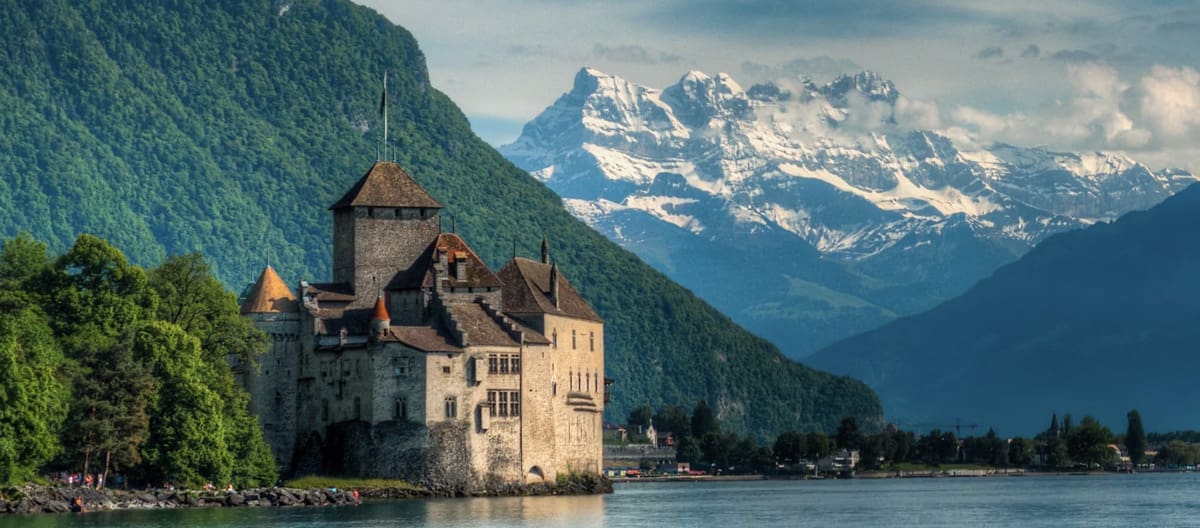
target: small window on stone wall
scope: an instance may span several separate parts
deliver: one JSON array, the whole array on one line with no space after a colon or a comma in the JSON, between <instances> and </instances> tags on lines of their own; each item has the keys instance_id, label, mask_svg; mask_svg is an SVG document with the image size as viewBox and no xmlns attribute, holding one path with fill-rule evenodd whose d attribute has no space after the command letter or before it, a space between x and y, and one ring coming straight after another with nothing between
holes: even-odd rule
<instances>
[{"instance_id":1,"label":"small window on stone wall","mask_svg":"<svg viewBox=\"0 0 1200 528\"><path fill-rule=\"evenodd\" d=\"M447 418L455 418L457 415L457 398L453 396L449 396L445 398L444 406L445 416Z\"/></svg>"},{"instance_id":2,"label":"small window on stone wall","mask_svg":"<svg viewBox=\"0 0 1200 528\"><path fill-rule=\"evenodd\" d=\"M449 375L452 373L452 369L450 365L447 365L442 367L442 371L444 375Z\"/></svg>"},{"instance_id":3,"label":"small window on stone wall","mask_svg":"<svg viewBox=\"0 0 1200 528\"><path fill-rule=\"evenodd\" d=\"M394 419L399 420L407 420L407 401L403 398L396 398L394 404Z\"/></svg>"},{"instance_id":4,"label":"small window on stone wall","mask_svg":"<svg viewBox=\"0 0 1200 528\"><path fill-rule=\"evenodd\" d=\"M595 351L595 337L594 332L589 332L589 351Z\"/></svg>"}]
</instances>

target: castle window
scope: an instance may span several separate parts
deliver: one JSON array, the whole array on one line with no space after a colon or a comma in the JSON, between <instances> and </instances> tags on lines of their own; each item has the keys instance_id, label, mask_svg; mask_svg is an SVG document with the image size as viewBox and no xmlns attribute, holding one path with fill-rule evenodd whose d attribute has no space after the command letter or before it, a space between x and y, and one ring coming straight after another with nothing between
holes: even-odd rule
<instances>
[{"instance_id":1,"label":"castle window","mask_svg":"<svg viewBox=\"0 0 1200 528\"><path fill-rule=\"evenodd\" d=\"M589 332L589 350L591 351L595 351L595 339L594 332Z\"/></svg>"},{"instance_id":2,"label":"castle window","mask_svg":"<svg viewBox=\"0 0 1200 528\"><path fill-rule=\"evenodd\" d=\"M552 396L556 396L557 394L557 382L555 381L553 382L552 383Z\"/></svg>"},{"instance_id":3,"label":"castle window","mask_svg":"<svg viewBox=\"0 0 1200 528\"><path fill-rule=\"evenodd\" d=\"M577 348L576 330L572 329L572 336L571 334L572 342L572 348L573 350Z\"/></svg>"},{"instance_id":4,"label":"castle window","mask_svg":"<svg viewBox=\"0 0 1200 528\"><path fill-rule=\"evenodd\" d=\"M354 399L354 420L361 420L362 418L361 398L356 396Z\"/></svg>"},{"instance_id":5,"label":"castle window","mask_svg":"<svg viewBox=\"0 0 1200 528\"><path fill-rule=\"evenodd\" d=\"M341 367L342 377L348 377L350 374L350 368L351 364L349 359L343 359L341 362Z\"/></svg>"},{"instance_id":6,"label":"castle window","mask_svg":"<svg viewBox=\"0 0 1200 528\"><path fill-rule=\"evenodd\" d=\"M453 396L449 396L445 398L444 404L445 418L455 418L457 415L457 398Z\"/></svg>"},{"instance_id":7,"label":"castle window","mask_svg":"<svg viewBox=\"0 0 1200 528\"><path fill-rule=\"evenodd\" d=\"M489 354L488 359L488 374L494 374L498 373L498 356L495 354Z\"/></svg>"},{"instance_id":8,"label":"castle window","mask_svg":"<svg viewBox=\"0 0 1200 528\"><path fill-rule=\"evenodd\" d=\"M509 415L515 417L520 416L520 412L519 391L511 391L509 395L510 408Z\"/></svg>"},{"instance_id":9,"label":"castle window","mask_svg":"<svg viewBox=\"0 0 1200 528\"><path fill-rule=\"evenodd\" d=\"M553 348L557 349L558 347L558 337L557 330L553 328L552 335L552 340Z\"/></svg>"},{"instance_id":10,"label":"castle window","mask_svg":"<svg viewBox=\"0 0 1200 528\"><path fill-rule=\"evenodd\" d=\"M403 398L396 398L394 405L395 405L394 412L394 419L399 420L407 420L407 401Z\"/></svg>"},{"instance_id":11,"label":"castle window","mask_svg":"<svg viewBox=\"0 0 1200 528\"><path fill-rule=\"evenodd\" d=\"M393 361L393 370L396 377L406 377L409 375L411 368L411 358L407 357L396 357Z\"/></svg>"},{"instance_id":12,"label":"castle window","mask_svg":"<svg viewBox=\"0 0 1200 528\"><path fill-rule=\"evenodd\" d=\"M501 355L499 358L499 371L501 374L505 374L509 373L509 361L510 359L508 355Z\"/></svg>"},{"instance_id":13,"label":"castle window","mask_svg":"<svg viewBox=\"0 0 1200 528\"><path fill-rule=\"evenodd\" d=\"M569 390L574 390L574 372L569 370L568 374Z\"/></svg>"},{"instance_id":14,"label":"castle window","mask_svg":"<svg viewBox=\"0 0 1200 528\"><path fill-rule=\"evenodd\" d=\"M497 415L497 407L498 391L487 391L487 402L488 412L489 416L494 417Z\"/></svg>"},{"instance_id":15,"label":"castle window","mask_svg":"<svg viewBox=\"0 0 1200 528\"><path fill-rule=\"evenodd\" d=\"M499 397L498 410L500 416L508 416L509 409L508 407L509 391L499 391Z\"/></svg>"},{"instance_id":16,"label":"castle window","mask_svg":"<svg viewBox=\"0 0 1200 528\"><path fill-rule=\"evenodd\" d=\"M591 390L591 375L589 372L586 377L586 389L589 393Z\"/></svg>"},{"instance_id":17,"label":"castle window","mask_svg":"<svg viewBox=\"0 0 1200 528\"><path fill-rule=\"evenodd\" d=\"M452 369L450 365L446 365L442 367L442 371L444 375L449 375L452 373Z\"/></svg>"},{"instance_id":18,"label":"castle window","mask_svg":"<svg viewBox=\"0 0 1200 528\"><path fill-rule=\"evenodd\" d=\"M521 360L519 355L515 355L511 357L510 368L511 372L515 374L520 373L520 364Z\"/></svg>"},{"instance_id":19,"label":"castle window","mask_svg":"<svg viewBox=\"0 0 1200 528\"><path fill-rule=\"evenodd\" d=\"M580 391L582 388L582 373L576 373L576 385Z\"/></svg>"}]
</instances>

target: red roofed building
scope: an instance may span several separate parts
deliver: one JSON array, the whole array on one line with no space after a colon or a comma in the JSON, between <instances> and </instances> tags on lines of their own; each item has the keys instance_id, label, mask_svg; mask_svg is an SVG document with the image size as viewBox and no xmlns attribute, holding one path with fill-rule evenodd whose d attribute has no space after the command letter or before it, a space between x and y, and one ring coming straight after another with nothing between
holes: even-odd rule
<instances>
[{"instance_id":1,"label":"red roofed building","mask_svg":"<svg viewBox=\"0 0 1200 528\"><path fill-rule=\"evenodd\" d=\"M475 489L484 481L554 481L560 472L600 472L603 400L603 322L550 260L545 240L540 262L516 257L496 275L458 234L441 232L440 205L399 164L378 161L333 207L333 283L300 283L298 299L268 265L247 295L241 310L272 338L257 371L246 369L242 375L268 440L285 474L332 474L413 479L446 489Z\"/></svg>"}]
</instances>

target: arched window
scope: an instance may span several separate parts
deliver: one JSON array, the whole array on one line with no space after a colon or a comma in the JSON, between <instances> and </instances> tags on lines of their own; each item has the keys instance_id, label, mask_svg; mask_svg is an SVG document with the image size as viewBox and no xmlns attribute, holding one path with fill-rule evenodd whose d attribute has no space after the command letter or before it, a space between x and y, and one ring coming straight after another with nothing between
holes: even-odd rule
<instances>
[{"instance_id":1,"label":"arched window","mask_svg":"<svg viewBox=\"0 0 1200 528\"><path fill-rule=\"evenodd\" d=\"M572 329L571 333L572 343L572 348L573 350L577 349L577 333L575 329Z\"/></svg>"},{"instance_id":2,"label":"arched window","mask_svg":"<svg viewBox=\"0 0 1200 528\"><path fill-rule=\"evenodd\" d=\"M445 418L455 418L457 415L457 398L453 396L449 396L445 398L444 406L445 408Z\"/></svg>"},{"instance_id":3,"label":"arched window","mask_svg":"<svg viewBox=\"0 0 1200 528\"><path fill-rule=\"evenodd\" d=\"M395 401L394 415L394 419L399 420L407 420L407 401L403 398L396 398Z\"/></svg>"}]
</instances>

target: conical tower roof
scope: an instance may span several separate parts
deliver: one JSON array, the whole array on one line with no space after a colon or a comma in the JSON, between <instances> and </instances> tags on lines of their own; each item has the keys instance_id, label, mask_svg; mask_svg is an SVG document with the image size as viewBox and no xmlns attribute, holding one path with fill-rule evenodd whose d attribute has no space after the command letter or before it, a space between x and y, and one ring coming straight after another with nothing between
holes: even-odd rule
<instances>
[{"instance_id":1,"label":"conical tower roof","mask_svg":"<svg viewBox=\"0 0 1200 528\"><path fill-rule=\"evenodd\" d=\"M241 305L241 314L262 313L289 313L299 311L295 296L271 266L267 265Z\"/></svg>"},{"instance_id":2,"label":"conical tower roof","mask_svg":"<svg viewBox=\"0 0 1200 528\"><path fill-rule=\"evenodd\" d=\"M397 163L388 161L380 161L375 163L355 185L329 209L335 210L351 207L437 208L442 208L441 204L426 191Z\"/></svg>"},{"instance_id":3,"label":"conical tower roof","mask_svg":"<svg viewBox=\"0 0 1200 528\"><path fill-rule=\"evenodd\" d=\"M382 294L376 299L373 311L372 320L377 320L390 321L391 319L390 315L387 310Z\"/></svg>"}]
</instances>

